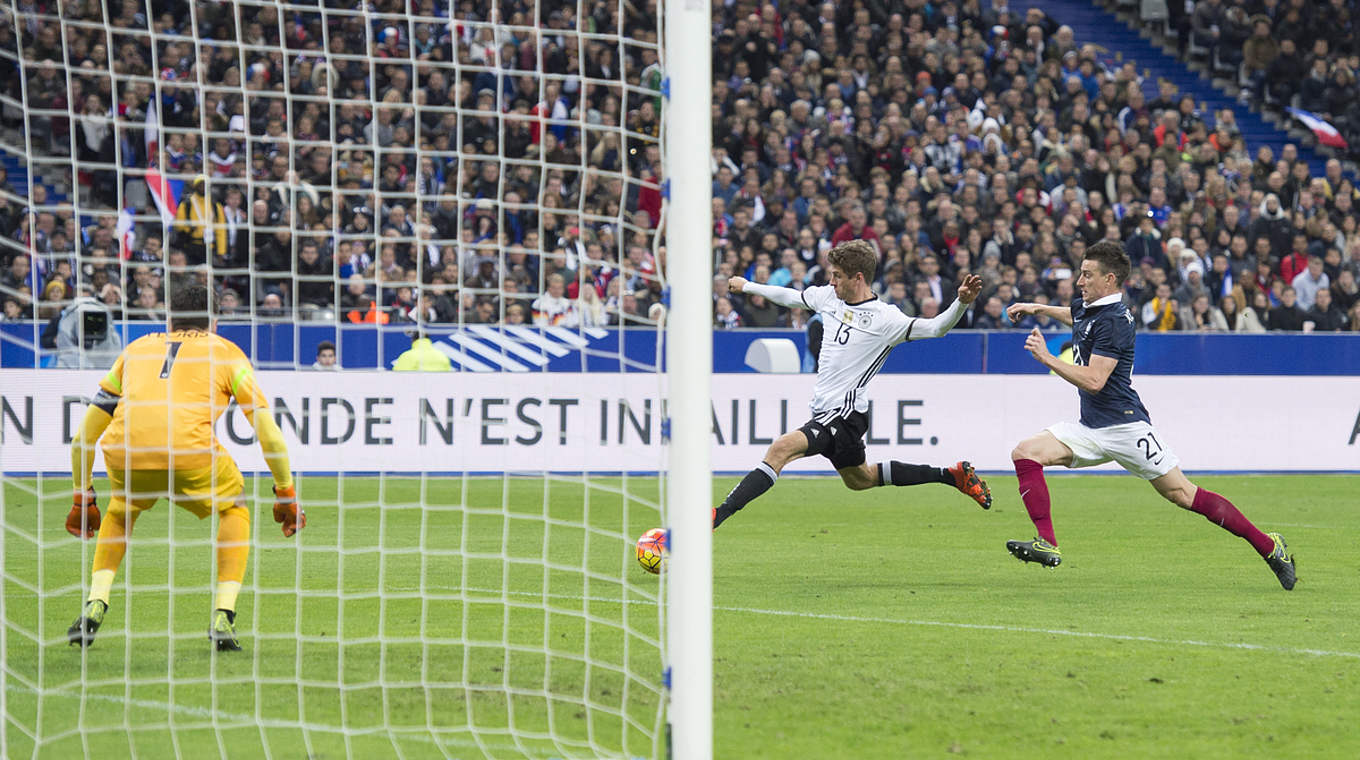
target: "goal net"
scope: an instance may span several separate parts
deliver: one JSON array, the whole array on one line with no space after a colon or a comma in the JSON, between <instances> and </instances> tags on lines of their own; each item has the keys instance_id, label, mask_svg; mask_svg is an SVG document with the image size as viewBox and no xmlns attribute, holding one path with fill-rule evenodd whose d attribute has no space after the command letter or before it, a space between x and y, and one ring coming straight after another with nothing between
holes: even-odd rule
<instances>
[{"instance_id":1,"label":"goal net","mask_svg":"<svg viewBox=\"0 0 1360 760\"><path fill-rule=\"evenodd\" d=\"M4 537L0 553L0 755L7 757L661 757L667 753L667 583L635 562L634 539L667 521L668 426L663 361L669 296L663 211L665 86L657 2L548 0L494 3L384 0L171 3L74 1L13 4L0 13L0 292L9 318L0 327L0 463ZM160 502L137 520L110 594L108 611L90 647L69 646L68 629L89 596L97 540L72 537L64 527L72 491L70 445L87 406L123 346L164 328L168 302L194 283L209 286L219 334L243 349L287 445L308 527L288 538L271 519L272 478L251 423L234 402L216 420L215 436L244 474L251 551L234 621L243 652L214 654L206 635L218 583L217 518ZM170 447L169 408L124 408L128 431L157 420ZM451 372L394 372L423 346L422 367L446 361ZM108 510L110 487L102 455L93 464L100 509ZM177 382L170 351L160 377Z\"/></svg>"}]
</instances>

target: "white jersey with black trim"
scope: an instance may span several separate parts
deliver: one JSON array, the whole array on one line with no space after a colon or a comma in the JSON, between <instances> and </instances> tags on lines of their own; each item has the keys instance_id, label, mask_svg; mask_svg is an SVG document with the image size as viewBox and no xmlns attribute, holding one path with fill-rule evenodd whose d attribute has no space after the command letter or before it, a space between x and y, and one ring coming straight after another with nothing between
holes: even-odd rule
<instances>
[{"instance_id":1,"label":"white jersey with black trim","mask_svg":"<svg viewBox=\"0 0 1360 760\"><path fill-rule=\"evenodd\" d=\"M874 297L858 303L847 303L837 296L833 286L813 286L802 291L802 299L807 308L821 315L823 320L823 335L818 361L818 370L811 407L813 418L821 422L856 411L865 412L869 403L863 393L867 384L882 367L893 347L912 338L912 328L917 319L905 315L901 310Z\"/></svg>"}]
</instances>

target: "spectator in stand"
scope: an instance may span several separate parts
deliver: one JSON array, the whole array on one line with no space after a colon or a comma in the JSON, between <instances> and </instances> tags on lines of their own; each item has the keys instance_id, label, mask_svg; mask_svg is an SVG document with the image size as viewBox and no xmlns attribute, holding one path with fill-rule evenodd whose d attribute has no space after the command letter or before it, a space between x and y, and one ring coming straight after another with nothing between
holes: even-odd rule
<instances>
[{"instance_id":1,"label":"spectator in stand","mask_svg":"<svg viewBox=\"0 0 1360 760\"><path fill-rule=\"evenodd\" d=\"M1323 271L1324 267L1322 258L1316 253L1310 253L1307 258L1307 265L1305 269L1294 276L1292 280L1288 281L1296 294L1298 307L1305 311L1312 309L1318 293L1329 289L1331 284L1328 275Z\"/></svg>"},{"instance_id":2,"label":"spectator in stand","mask_svg":"<svg viewBox=\"0 0 1360 760\"><path fill-rule=\"evenodd\" d=\"M1346 329L1346 315L1333 304L1330 290L1322 289L1317 292L1314 305L1305 315L1305 330L1310 330L1316 332L1337 332Z\"/></svg>"},{"instance_id":3,"label":"spectator in stand","mask_svg":"<svg viewBox=\"0 0 1360 760\"><path fill-rule=\"evenodd\" d=\"M213 199L207 189L207 176L198 174L189 185L185 196L179 203L175 218L175 228L178 247L185 252L188 261L192 266L207 263L209 252L220 261L225 261L227 256L227 226L222 204Z\"/></svg>"},{"instance_id":4,"label":"spectator in stand","mask_svg":"<svg viewBox=\"0 0 1360 760\"><path fill-rule=\"evenodd\" d=\"M1203 281L1203 267L1200 261L1195 259L1188 264L1185 270L1182 283L1176 290L1174 294L1174 300L1185 307L1190 307L1197 298L1202 297L1209 298L1210 294ZM1194 255L1192 250L1186 249L1190 254Z\"/></svg>"},{"instance_id":5,"label":"spectator in stand","mask_svg":"<svg viewBox=\"0 0 1360 760\"><path fill-rule=\"evenodd\" d=\"M1305 312L1297 306L1296 293L1292 287L1285 287L1281 293L1279 306L1275 307L1271 310L1268 325L1269 329L1273 331L1302 331L1305 319Z\"/></svg>"},{"instance_id":6,"label":"spectator in stand","mask_svg":"<svg viewBox=\"0 0 1360 760\"><path fill-rule=\"evenodd\" d=\"M1344 314L1349 314L1353 306L1360 301L1360 286L1357 282L1354 270L1348 267L1339 269L1336 281L1330 288L1333 304ZM1352 264L1356 263L1352 259Z\"/></svg>"},{"instance_id":7,"label":"spectator in stand","mask_svg":"<svg viewBox=\"0 0 1360 760\"><path fill-rule=\"evenodd\" d=\"M1295 277L1307 269L1309 265L1308 242L1306 234L1300 232L1293 235L1291 247L1288 254L1281 258L1278 271L1281 280L1287 284L1292 283Z\"/></svg>"},{"instance_id":8,"label":"spectator in stand","mask_svg":"<svg viewBox=\"0 0 1360 760\"><path fill-rule=\"evenodd\" d=\"M1250 333L1263 333L1267 331L1270 318L1270 311L1268 299L1264 291L1254 289L1251 304L1240 312L1236 326L1236 331Z\"/></svg>"},{"instance_id":9,"label":"spectator in stand","mask_svg":"<svg viewBox=\"0 0 1360 760\"><path fill-rule=\"evenodd\" d=\"M336 347L334 343L327 340L323 340L318 344L316 352L316 358L311 368L314 370L327 371L340 371L344 368L337 361Z\"/></svg>"},{"instance_id":10,"label":"spectator in stand","mask_svg":"<svg viewBox=\"0 0 1360 760\"><path fill-rule=\"evenodd\" d=\"M1211 304L1208 295L1202 294L1191 299L1188 307L1183 308L1179 321L1186 330L1197 331L1227 331L1228 327L1226 319L1222 312Z\"/></svg>"},{"instance_id":11,"label":"spectator in stand","mask_svg":"<svg viewBox=\"0 0 1360 760\"><path fill-rule=\"evenodd\" d=\"M715 326L719 329L733 329L742 326L740 315L733 309L731 301L726 297L721 297L716 300L715 313Z\"/></svg>"},{"instance_id":12,"label":"spectator in stand","mask_svg":"<svg viewBox=\"0 0 1360 760\"><path fill-rule=\"evenodd\" d=\"M1157 332L1173 331L1178 329L1178 314L1179 306L1173 298L1170 284L1165 281L1156 286L1154 297L1142 306L1142 321L1145 329Z\"/></svg>"},{"instance_id":13,"label":"spectator in stand","mask_svg":"<svg viewBox=\"0 0 1360 760\"><path fill-rule=\"evenodd\" d=\"M995 296L991 296L987 300L982 313L974 318L972 327L976 329L996 330L1010 327L1008 320L1005 318L1003 300Z\"/></svg>"},{"instance_id":14,"label":"spectator in stand","mask_svg":"<svg viewBox=\"0 0 1360 760\"><path fill-rule=\"evenodd\" d=\"M562 274L555 273L548 276L547 292L533 301L532 306L534 324L545 326L574 326L579 322L574 303L565 297L566 287Z\"/></svg>"},{"instance_id":15,"label":"spectator in stand","mask_svg":"<svg viewBox=\"0 0 1360 760\"><path fill-rule=\"evenodd\" d=\"M875 244L879 242L878 237L874 230L867 225L867 218L863 206L856 204L852 204L846 217L846 221L836 230L831 239L832 246L855 239L867 240Z\"/></svg>"}]
</instances>

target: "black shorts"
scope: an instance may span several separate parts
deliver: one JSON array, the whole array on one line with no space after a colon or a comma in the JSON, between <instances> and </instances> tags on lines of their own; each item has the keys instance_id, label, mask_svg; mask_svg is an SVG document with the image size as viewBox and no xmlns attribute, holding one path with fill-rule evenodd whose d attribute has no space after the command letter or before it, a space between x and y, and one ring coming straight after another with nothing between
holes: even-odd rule
<instances>
[{"instance_id":1,"label":"black shorts","mask_svg":"<svg viewBox=\"0 0 1360 760\"><path fill-rule=\"evenodd\" d=\"M863 438L868 426L868 421L865 413L853 412L844 417L836 417L825 423L810 420L799 428L808 440L807 456L821 455L827 458L837 470L862 465L866 460Z\"/></svg>"}]
</instances>

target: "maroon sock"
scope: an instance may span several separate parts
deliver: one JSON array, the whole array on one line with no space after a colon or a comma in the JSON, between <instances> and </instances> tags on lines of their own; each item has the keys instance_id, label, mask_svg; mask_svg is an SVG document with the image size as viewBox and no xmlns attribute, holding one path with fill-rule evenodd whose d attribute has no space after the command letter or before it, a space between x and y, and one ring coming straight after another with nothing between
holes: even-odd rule
<instances>
[{"instance_id":1,"label":"maroon sock","mask_svg":"<svg viewBox=\"0 0 1360 760\"><path fill-rule=\"evenodd\" d=\"M1198 488L1194 497L1191 509L1233 534L1246 540L1263 556L1267 556L1274 549L1274 541L1246 518L1234 505L1221 495L1203 488Z\"/></svg>"},{"instance_id":2,"label":"maroon sock","mask_svg":"<svg viewBox=\"0 0 1360 760\"><path fill-rule=\"evenodd\" d=\"M1014 466L1018 476L1018 485L1022 500L1039 536L1052 545L1057 546L1050 516L1050 496L1043 474L1043 466L1036 461L1027 459L1014 460Z\"/></svg>"}]
</instances>

